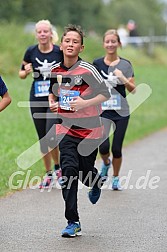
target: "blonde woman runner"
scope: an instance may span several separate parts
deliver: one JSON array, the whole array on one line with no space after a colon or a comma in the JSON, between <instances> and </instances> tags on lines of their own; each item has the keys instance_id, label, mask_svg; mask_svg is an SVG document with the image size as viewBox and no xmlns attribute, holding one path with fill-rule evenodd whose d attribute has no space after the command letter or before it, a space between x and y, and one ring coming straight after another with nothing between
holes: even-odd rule
<instances>
[{"instance_id":1,"label":"blonde woman runner","mask_svg":"<svg viewBox=\"0 0 167 252\"><path fill-rule=\"evenodd\" d=\"M39 139L40 147L44 165L46 170L46 175L43 180L39 187L40 189L47 188L51 186L53 181L52 162L53 159L54 164L54 168L57 177L61 177L61 171L59 165L59 151L55 144L55 134L53 124L57 123L59 119L53 119L49 118L50 111L48 103L48 90L50 85L50 81L49 77L50 69L54 64L62 60L62 54L58 46L54 44L55 42L55 37L57 40L58 37L52 25L49 20L41 20L35 24L35 33L38 43L29 47L26 51L24 55L21 67L19 71L19 78L24 79L30 74L32 74L33 80L30 91L30 108L32 117L37 134ZM40 118L36 115L41 114L45 115ZM49 136L46 137L46 135L49 131ZM50 131L51 127L53 129Z\"/></svg>"}]
</instances>

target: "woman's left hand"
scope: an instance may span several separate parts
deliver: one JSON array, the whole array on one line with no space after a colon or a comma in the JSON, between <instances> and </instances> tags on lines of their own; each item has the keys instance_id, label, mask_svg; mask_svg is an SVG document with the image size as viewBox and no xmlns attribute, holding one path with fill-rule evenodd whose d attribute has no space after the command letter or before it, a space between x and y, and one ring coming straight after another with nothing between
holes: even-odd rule
<instances>
[{"instance_id":1,"label":"woman's left hand","mask_svg":"<svg viewBox=\"0 0 167 252\"><path fill-rule=\"evenodd\" d=\"M126 82L126 78L123 74L122 71L116 68L113 72L115 76L116 76L120 79L123 84L127 83Z\"/></svg>"}]
</instances>

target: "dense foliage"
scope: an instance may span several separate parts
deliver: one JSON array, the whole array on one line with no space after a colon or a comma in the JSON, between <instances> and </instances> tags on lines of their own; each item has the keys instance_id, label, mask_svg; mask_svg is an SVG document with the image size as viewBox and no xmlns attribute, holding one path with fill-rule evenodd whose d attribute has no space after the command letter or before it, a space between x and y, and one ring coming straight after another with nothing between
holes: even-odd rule
<instances>
[{"instance_id":1,"label":"dense foliage","mask_svg":"<svg viewBox=\"0 0 167 252\"><path fill-rule=\"evenodd\" d=\"M68 23L76 23L82 25L87 31L92 30L98 33L103 32L107 29L112 27L117 28L121 24L126 25L129 19L132 19L136 21L138 29L140 35L147 35L150 29L153 29L156 35L163 35L166 31L166 24L163 15L165 9L165 5L159 0L139 0L141 1L133 0L86 0L82 1L74 0L66 1L68 0L39 0L17 0L13 1L9 0L5 0L0 2L0 21L14 22L22 24L26 22L35 22L41 19L48 19L55 25L60 27L64 26Z\"/></svg>"}]
</instances>

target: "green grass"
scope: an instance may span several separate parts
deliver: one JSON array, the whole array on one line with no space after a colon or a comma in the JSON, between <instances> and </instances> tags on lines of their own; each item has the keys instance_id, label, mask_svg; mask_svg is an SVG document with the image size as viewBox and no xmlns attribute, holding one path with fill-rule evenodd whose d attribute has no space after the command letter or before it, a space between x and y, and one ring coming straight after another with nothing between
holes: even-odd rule
<instances>
[{"instance_id":1,"label":"green grass","mask_svg":"<svg viewBox=\"0 0 167 252\"><path fill-rule=\"evenodd\" d=\"M29 108L21 108L16 105L20 101L27 101L28 99L31 80L27 80L23 81L16 76L8 77L10 76L5 76L4 79L8 86L10 94L12 98L12 102L10 106L4 111L0 114L0 118L1 122L0 129L1 140L0 147L1 162L0 171L0 195L3 195L10 191L8 184L9 178L13 172L18 171L23 171L17 164L16 160L19 155L24 151L33 145L37 140L36 133L29 112ZM40 161L30 168L33 170L33 176L36 174L41 174L45 171L42 167L41 161ZM30 160L33 157L29 157ZM16 181L13 183L16 185Z\"/></svg>"},{"instance_id":2,"label":"green grass","mask_svg":"<svg viewBox=\"0 0 167 252\"><path fill-rule=\"evenodd\" d=\"M166 98L167 94L167 90L165 86L166 66L164 65L155 65L153 66L141 66L135 68L136 76L136 80L137 84L144 83L148 84L152 88L152 93L149 98L134 111L131 115L130 123L127 132L125 140L125 146L131 142L144 137L149 134L167 126L167 119L166 115L167 107Z\"/></svg>"},{"instance_id":3,"label":"green grass","mask_svg":"<svg viewBox=\"0 0 167 252\"><path fill-rule=\"evenodd\" d=\"M17 105L19 101L28 101L31 82L31 77L29 77L25 80L20 80L18 77L18 72L23 55L24 52L28 45L35 43L34 37L32 35L24 34L22 27L12 25L7 27L0 25L0 31L3 36L3 44L1 39L0 46L1 50L0 59L0 72L8 87L10 94L12 97L12 103L6 110L0 113L0 156L1 160L0 171L0 196L6 195L12 191L8 184L10 176L15 172L22 172L24 176L21 174L16 176L13 183L17 187L19 179L25 181L25 177L28 171L22 169L17 162L17 157L23 152L37 142L37 137L30 115L29 108L22 108ZM136 85L143 83L148 84L152 90L152 95L139 107L132 113L124 144L125 146L131 143L167 126L167 119L166 115L167 107L166 96L167 98L166 75L167 60L165 56L167 52L167 48L158 47L156 48L153 56L149 57L144 53L142 49L136 49L129 47L124 49L120 50L120 55L129 59L133 64L135 72ZM104 52L101 46L101 38L90 39L86 39L85 51L81 56L85 59L91 62L94 58L102 56ZM39 160L27 170L31 171L29 182L33 176L42 176L45 172L42 161ZM27 162L26 158L31 161L38 153L39 149L37 148L31 155L25 158L25 162ZM15 39L17 33L17 41Z\"/></svg>"}]
</instances>

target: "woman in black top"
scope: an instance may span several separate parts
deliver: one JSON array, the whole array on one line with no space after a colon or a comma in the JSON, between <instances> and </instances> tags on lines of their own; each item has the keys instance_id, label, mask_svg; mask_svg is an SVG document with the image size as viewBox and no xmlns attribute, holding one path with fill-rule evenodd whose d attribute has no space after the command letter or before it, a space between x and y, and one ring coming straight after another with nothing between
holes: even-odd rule
<instances>
[{"instance_id":1,"label":"woman in black top","mask_svg":"<svg viewBox=\"0 0 167 252\"><path fill-rule=\"evenodd\" d=\"M50 186L53 179L52 177L51 160L53 159L55 165L54 167L57 172L57 175L60 176L59 163L59 151L55 144L55 134L53 124L57 123L57 119L53 119L49 118L50 109L48 103L48 90L50 85L50 81L49 77L50 73L50 68L56 63L62 60L62 54L58 46L54 44L54 40L55 36L53 27L48 20L41 20L36 23L35 29L36 33L36 37L38 41L38 44L29 47L25 52L21 68L19 72L19 78L24 79L31 73L33 73L33 80L30 92L30 105L31 113L36 130L38 135L42 156L44 163L46 169L47 175L44 179L44 181L40 184L40 188L44 188Z\"/></svg>"},{"instance_id":2,"label":"woman in black top","mask_svg":"<svg viewBox=\"0 0 167 252\"><path fill-rule=\"evenodd\" d=\"M132 66L129 61L118 56L117 50L121 45L120 38L116 30L110 30L106 31L103 38L103 46L106 52L105 56L94 60L93 64L96 66L105 80L107 86L108 86L111 97L108 101L103 103L102 106L103 111L102 115L106 132L106 138L102 144L100 145L99 150L103 163L101 169L101 175L104 181L107 179L108 174L108 170L112 163L113 167L112 190L122 190L119 181L119 174L122 162L122 147L130 115L128 103L126 97L126 89L130 92L134 92L135 87L134 80L134 74ZM112 161L111 163L110 156L110 136L113 131L113 136L111 149L112 153ZM111 126L113 127L112 132L111 131Z\"/></svg>"}]
</instances>

